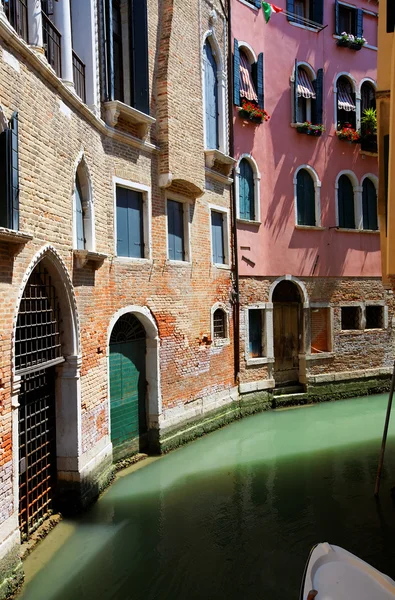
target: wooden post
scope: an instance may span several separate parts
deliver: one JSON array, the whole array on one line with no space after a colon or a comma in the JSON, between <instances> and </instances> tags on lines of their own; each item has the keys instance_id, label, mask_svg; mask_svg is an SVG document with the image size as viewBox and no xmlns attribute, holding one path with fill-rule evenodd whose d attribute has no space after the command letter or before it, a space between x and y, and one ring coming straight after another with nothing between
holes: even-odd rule
<instances>
[{"instance_id":1,"label":"wooden post","mask_svg":"<svg viewBox=\"0 0 395 600\"><path fill-rule=\"evenodd\" d=\"M392 405L393 396L395 387L395 360L394 365L391 382L391 385L388 402L382 442L380 456L376 480L374 496L378 496L379 492L380 485L381 475L384 459L385 450L389 423Z\"/></svg>"}]
</instances>

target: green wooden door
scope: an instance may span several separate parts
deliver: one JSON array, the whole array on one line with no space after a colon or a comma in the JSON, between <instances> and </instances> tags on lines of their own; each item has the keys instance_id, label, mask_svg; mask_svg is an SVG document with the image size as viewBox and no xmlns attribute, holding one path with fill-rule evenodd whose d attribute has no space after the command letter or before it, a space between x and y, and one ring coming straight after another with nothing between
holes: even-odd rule
<instances>
[{"instance_id":1,"label":"green wooden door","mask_svg":"<svg viewBox=\"0 0 395 600\"><path fill-rule=\"evenodd\" d=\"M145 363L146 343L145 339L110 344L110 395L111 417L111 438L113 446L114 459L116 460L140 450L147 430L146 415L146 384Z\"/></svg>"}]
</instances>

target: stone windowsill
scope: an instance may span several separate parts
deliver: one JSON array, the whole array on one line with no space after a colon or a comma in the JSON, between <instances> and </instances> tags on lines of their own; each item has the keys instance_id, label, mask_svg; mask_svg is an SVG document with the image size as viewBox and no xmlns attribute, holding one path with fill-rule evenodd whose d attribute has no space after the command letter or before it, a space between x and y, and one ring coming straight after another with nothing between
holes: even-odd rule
<instances>
[{"instance_id":1,"label":"stone windowsill","mask_svg":"<svg viewBox=\"0 0 395 600\"><path fill-rule=\"evenodd\" d=\"M115 127L117 124L120 117L122 117L125 121L138 126L138 131L141 138L143 139L147 136L149 128L152 124L156 122L156 119L124 103L117 100L104 102L105 112L105 119L107 124L111 127Z\"/></svg>"},{"instance_id":2,"label":"stone windowsill","mask_svg":"<svg viewBox=\"0 0 395 600\"><path fill-rule=\"evenodd\" d=\"M306 361L310 361L320 359L327 359L332 358L336 355L335 354L334 352L321 352L317 353L307 354L304 357Z\"/></svg>"},{"instance_id":3,"label":"stone windowsill","mask_svg":"<svg viewBox=\"0 0 395 600\"><path fill-rule=\"evenodd\" d=\"M344 233L371 234L380 234L380 230L370 230L358 229L342 228L338 226L332 228L336 231Z\"/></svg>"},{"instance_id":4,"label":"stone windowsill","mask_svg":"<svg viewBox=\"0 0 395 600\"><path fill-rule=\"evenodd\" d=\"M296 226L295 224L295 229L305 230L320 231L324 231L327 229L326 227L318 226L303 225L297 224Z\"/></svg>"},{"instance_id":5,"label":"stone windowsill","mask_svg":"<svg viewBox=\"0 0 395 600\"><path fill-rule=\"evenodd\" d=\"M226 175L228 178L233 168L236 163L236 160L228 155L216 149L208 149L204 151L205 155L205 166L212 169L216 163L222 166L226 167Z\"/></svg>"},{"instance_id":6,"label":"stone windowsill","mask_svg":"<svg viewBox=\"0 0 395 600\"><path fill-rule=\"evenodd\" d=\"M377 158L378 156L378 152L372 152L360 149L359 153L361 154L359 155L369 156Z\"/></svg>"},{"instance_id":7,"label":"stone windowsill","mask_svg":"<svg viewBox=\"0 0 395 600\"><path fill-rule=\"evenodd\" d=\"M261 357L257 358L250 358L246 359L246 365L248 366L261 365L270 364L274 363L274 358L272 357Z\"/></svg>"},{"instance_id":8,"label":"stone windowsill","mask_svg":"<svg viewBox=\"0 0 395 600\"><path fill-rule=\"evenodd\" d=\"M76 260L76 264L77 268L81 269L85 267L88 262L92 263L95 269L99 268L103 263L107 256L106 254L85 250L79 249L81 250L73 250L73 253Z\"/></svg>"},{"instance_id":9,"label":"stone windowsill","mask_svg":"<svg viewBox=\"0 0 395 600\"><path fill-rule=\"evenodd\" d=\"M261 221L257 221L253 220L243 219L238 217L237 220L238 223L241 223L251 225L259 226L262 224Z\"/></svg>"},{"instance_id":10,"label":"stone windowsill","mask_svg":"<svg viewBox=\"0 0 395 600\"><path fill-rule=\"evenodd\" d=\"M29 234L3 227L0 227L0 241L5 242L12 244L25 244L29 241L33 239L33 235Z\"/></svg>"}]
</instances>

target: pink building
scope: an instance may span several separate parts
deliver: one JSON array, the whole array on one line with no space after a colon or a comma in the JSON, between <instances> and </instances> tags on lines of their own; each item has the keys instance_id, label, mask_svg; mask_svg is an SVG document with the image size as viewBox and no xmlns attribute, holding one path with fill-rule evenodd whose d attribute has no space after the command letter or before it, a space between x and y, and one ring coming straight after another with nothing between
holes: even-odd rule
<instances>
[{"instance_id":1,"label":"pink building","mask_svg":"<svg viewBox=\"0 0 395 600\"><path fill-rule=\"evenodd\" d=\"M365 0L338 1L332 0L276 0L284 12L272 15L268 24L259 2L254 0L231 0L234 59L234 155L237 160L235 179L238 263L240 291L240 391L246 393L297 384L315 396L332 393L336 384L339 396L382 388L391 369L393 299L381 284L380 247L377 213L377 159L374 123L364 119L375 106L378 2ZM255 108L265 108L271 120L261 123Z\"/></svg>"}]
</instances>

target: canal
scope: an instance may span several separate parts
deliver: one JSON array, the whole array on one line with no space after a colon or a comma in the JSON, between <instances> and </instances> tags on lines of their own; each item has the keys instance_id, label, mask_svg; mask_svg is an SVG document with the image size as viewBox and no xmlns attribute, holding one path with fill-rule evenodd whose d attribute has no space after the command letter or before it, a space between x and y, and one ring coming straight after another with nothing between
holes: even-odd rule
<instances>
[{"instance_id":1,"label":"canal","mask_svg":"<svg viewBox=\"0 0 395 600\"><path fill-rule=\"evenodd\" d=\"M373 492L387 397L383 395L260 414L232 424L162 458L148 462L133 472L124 472L88 513L78 520L64 520L25 562L27 580L19 600L165 600L238 599L297 600L304 566L310 548L317 542L326 541L343 546L395 579L395 507L389 491L395 484L395 414L390 432L380 502L374 501Z\"/></svg>"}]
</instances>

